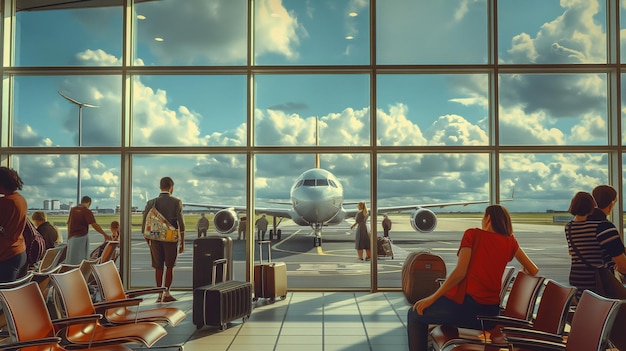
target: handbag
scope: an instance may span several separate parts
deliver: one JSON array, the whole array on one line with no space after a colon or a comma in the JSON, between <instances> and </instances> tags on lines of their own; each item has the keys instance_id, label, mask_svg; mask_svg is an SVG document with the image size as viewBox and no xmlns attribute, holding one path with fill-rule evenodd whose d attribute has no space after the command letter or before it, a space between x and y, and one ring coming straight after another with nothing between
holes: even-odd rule
<instances>
[{"instance_id":1,"label":"handbag","mask_svg":"<svg viewBox=\"0 0 626 351\"><path fill-rule=\"evenodd\" d=\"M146 216L146 222L143 234L145 239L166 242L179 242L179 230L172 225L156 208L156 204L157 200L155 199L153 205L148 212Z\"/></svg>"},{"instance_id":2,"label":"handbag","mask_svg":"<svg viewBox=\"0 0 626 351\"><path fill-rule=\"evenodd\" d=\"M620 299L626 299L626 287L618 280L613 271L610 270L606 265L594 266L582 256L580 252L574 243L571 237L570 227L566 225L566 234L572 248L583 263L594 270L595 285L594 292L604 297Z\"/></svg>"}]
</instances>

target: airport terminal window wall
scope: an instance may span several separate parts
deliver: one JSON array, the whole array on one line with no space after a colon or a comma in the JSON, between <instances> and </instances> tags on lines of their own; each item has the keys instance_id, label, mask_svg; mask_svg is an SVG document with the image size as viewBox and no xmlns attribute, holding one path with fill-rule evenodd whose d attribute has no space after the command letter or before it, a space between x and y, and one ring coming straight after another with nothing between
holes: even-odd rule
<instances>
[{"instance_id":1,"label":"airport terminal window wall","mask_svg":"<svg viewBox=\"0 0 626 351\"><path fill-rule=\"evenodd\" d=\"M148 252L140 233L140 214L147 198L157 195L159 178L167 174L176 180L175 194L189 204L232 206L235 216L256 218L252 209L289 208L290 189L297 176L318 164L335 175L342 185L346 212L354 212L356 201L367 200L370 210L404 207L401 211L383 211L392 217L395 257L357 262L350 222L322 227L322 247L313 246L312 228L286 220L278 223L282 239L273 241L274 259L288 261L290 289L399 289L402 260L409 250L432 249L453 266L458 241L465 227L478 226L486 202L503 202L511 211L520 240L548 277L566 282L568 265L565 240L557 241L548 249L537 246L538 238L563 237L563 221L573 193L607 182L623 192L623 55L620 37L626 3L620 0L590 1L579 3L540 0L432 1L396 0L283 1L209 0L112 0L80 2L9 0L3 2L3 75L0 161L19 170L26 184L23 193L31 207L60 210L54 221L66 235L64 211L80 193L94 197L102 226L115 219L122 222L124 276L130 286L152 286ZM235 277L248 276L259 250L251 241L235 241ZM416 232L409 221L417 205L426 205L438 219L433 232ZM177 268L175 287L190 288L192 249L190 240ZM201 211L212 218L220 208L187 206L187 239L195 237L195 225ZM372 214L370 228L379 237L383 210ZM613 219L622 227L622 196ZM93 233L94 247L102 237ZM435 206L444 203L461 203L454 206ZM212 222L210 233L219 233Z\"/></svg>"}]
</instances>

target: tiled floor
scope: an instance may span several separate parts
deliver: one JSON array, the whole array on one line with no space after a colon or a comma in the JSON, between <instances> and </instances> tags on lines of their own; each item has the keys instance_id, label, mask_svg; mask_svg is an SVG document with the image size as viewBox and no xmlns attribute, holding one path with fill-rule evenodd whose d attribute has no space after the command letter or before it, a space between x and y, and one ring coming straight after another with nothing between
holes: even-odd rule
<instances>
[{"instance_id":1,"label":"tiled floor","mask_svg":"<svg viewBox=\"0 0 626 351\"><path fill-rule=\"evenodd\" d=\"M247 351L251 350L260 351L348 351L407 350L406 325L406 313L409 306L401 293L303 292L289 293L285 300L278 300L271 304L264 300L257 301L254 305L252 315L245 323L241 319L233 321L227 330L220 332L216 327L204 327L198 330L192 323L191 300L191 293L175 292L174 295L180 300L170 305L186 310L188 317L176 327L168 327L168 335L156 345L170 345L174 343L184 343L184 351Z\"/></svg>"}]
</instances>

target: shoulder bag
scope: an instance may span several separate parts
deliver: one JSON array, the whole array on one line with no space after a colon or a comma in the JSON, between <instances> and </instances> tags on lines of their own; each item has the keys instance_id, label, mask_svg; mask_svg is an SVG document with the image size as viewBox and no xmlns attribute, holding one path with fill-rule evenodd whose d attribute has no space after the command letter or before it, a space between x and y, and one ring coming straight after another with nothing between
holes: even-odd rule
<instances>
[{"instance_id":1,"label":"shoulder bag","mask_svg":"<svg viewBox=\"0 0 626 351\"><path fill-rule=\"evenodd\" d=\"M157 199L155 198L152 206L146 216L146 222L143 235L146 239L167 242L179 242L179 230L172 225L156 208Z\"/></svg>"},{"instance_id":2,"label":"shoulder bag","mask_svg":"<svg viewBox=\"0 0 626 351\"><path fill-rule=\"evenodd\" d=\"M569 224L566 228L566 235L573 250L585 265L594 270L595 282L595 287L594 292L609 298L626 299L626 287L618 280L613 271L612 271L604 264L600 266L594 266L582 256L571 237L571 229Z\"/></svg>"}]
</instances>

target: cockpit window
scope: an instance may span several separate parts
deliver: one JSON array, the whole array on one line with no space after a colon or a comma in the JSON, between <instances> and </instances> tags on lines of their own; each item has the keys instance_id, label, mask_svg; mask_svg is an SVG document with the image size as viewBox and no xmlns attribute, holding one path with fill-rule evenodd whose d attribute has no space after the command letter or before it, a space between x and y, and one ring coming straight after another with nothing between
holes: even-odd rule
<instances>
[{"instance_id":1,"label":"cockpit window","mask_svg":"<svg viewBox=\"0 0 626 351\"><path fill-rule=\"evenodd\" d=\"M326 179L317 179L316 181L316 185L319 186L328 186L328 180Z\"/></svg>"},{"instance_id":2,"label":"cockpit window","mask_svg":"<svg viewBox=\"0 0 626 351\"><path fill-rule=\"evenodd\" d=\"M302 186L303 182L303 180L299 180L295 186L295 188L297 188L301 186Z\"/></svg>"},{"instance_id":3,"label":"cockpit window","mask_svg":"<svg viewBox=\"0 0 626 351\"><path fill-rule=\"evenodd\" d=\"M303 185L306 186L315 186L315 179L306 179L303 181Z\"/></svg>"},{"instance_id":4,"label":"cockpit window","mask_svg":"<svg viewBox=\"0 0 626 351\"><path fill-rule=\"evenodd\" d=\"M329 179L328 178L328 182L330 185L331 186L335 188L337 188L337 186L335 182L333 180Z\"/></svg>"}]
</instances>

